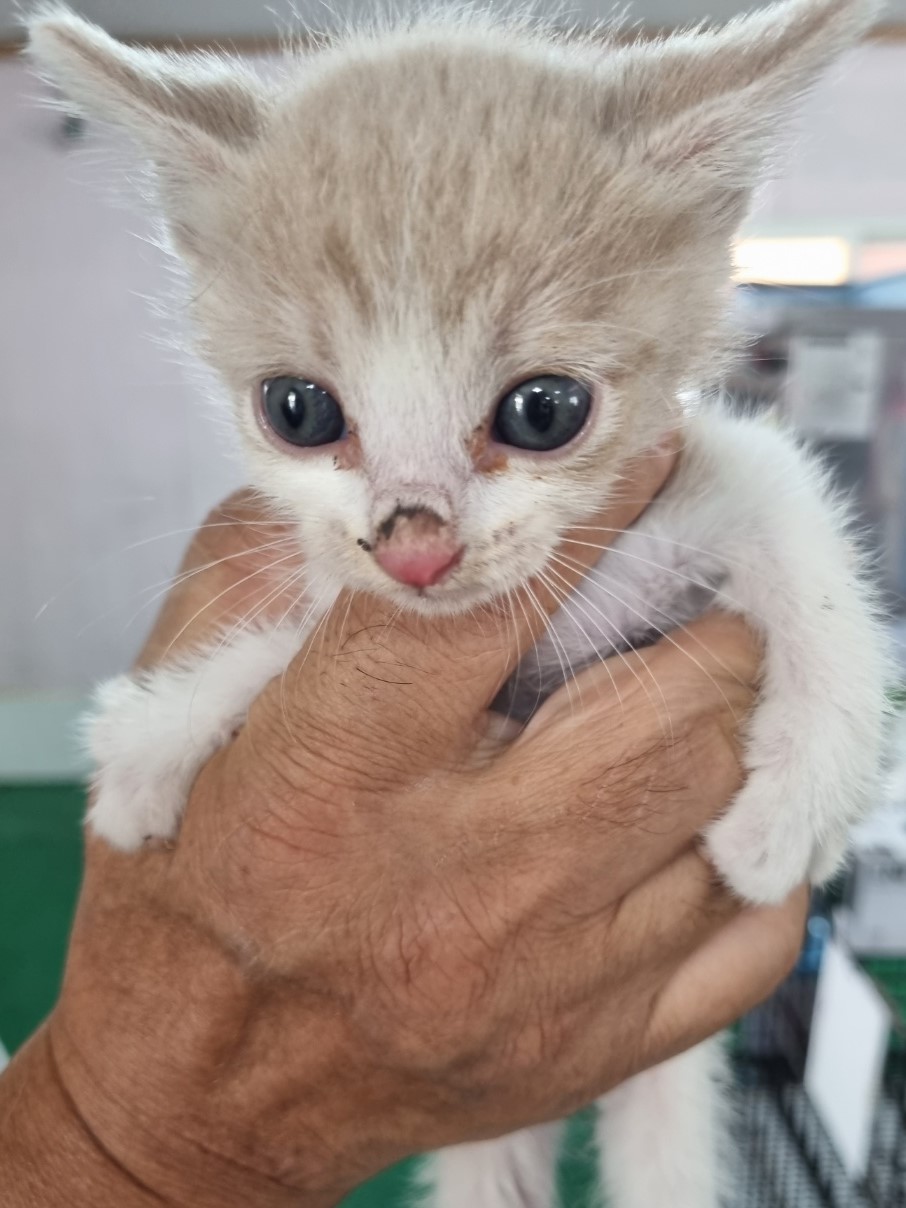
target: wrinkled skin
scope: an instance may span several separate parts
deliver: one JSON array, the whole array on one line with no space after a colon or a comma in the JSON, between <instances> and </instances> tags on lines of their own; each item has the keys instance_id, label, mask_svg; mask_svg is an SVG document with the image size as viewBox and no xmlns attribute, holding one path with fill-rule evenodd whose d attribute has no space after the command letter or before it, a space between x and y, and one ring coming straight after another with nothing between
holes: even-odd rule
<instances>
[{"instance_id":1,"label":"wrinkled skin","mask_svg":"<svg viewBox=\"0 0 906 1208\"><path fill-rule=\"evenodd\" d=\"M696 835L741 783L736 736L754 700L760 653L741 622L715 615L621 665L584 672L579 690L555 695L515 739L486 709L541 622L494 615L433 620L391 617L390 606L368 596L344 600L282 680L267 687L235 741L208 764L196 782L178 842L127 857L91 841L62 995L51 1017L0 1079L0 1159L8 1208L121 1208L162 1202L184 1208L322 1208L389 1163L411 1153L559 1117L637 1072L711 1034L767 995L795 960L805 913L805 891L781 909L745 910L718 883L697 850ZM269 521L242 496L225 505L188 551L187 568L208 567L173 590L141 660L149 665L249 607L248 583ZM603 518L616 529L630 523L670 470L669 455L643 460L626 497Z\"/></svg>"}]
</instances>

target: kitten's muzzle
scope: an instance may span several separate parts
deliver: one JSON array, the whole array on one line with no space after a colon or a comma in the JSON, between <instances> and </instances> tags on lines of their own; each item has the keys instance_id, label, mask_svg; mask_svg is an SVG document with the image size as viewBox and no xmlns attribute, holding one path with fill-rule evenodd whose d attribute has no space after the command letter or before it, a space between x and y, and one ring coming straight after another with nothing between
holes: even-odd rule
<instances>
[{"instance_id":1,"label":"kitten's muzzle","mask_svg":"<svg viewBox=\"0 0 906 1208\"><path fill-rule=\"evenodd\" d=\"M375 560L390 577L400 583L420 589L437 585L450 575L461 562L464 549L452 527L429 508L399 506L378 527L372 550Z\"/></svg>"}]
</instances>

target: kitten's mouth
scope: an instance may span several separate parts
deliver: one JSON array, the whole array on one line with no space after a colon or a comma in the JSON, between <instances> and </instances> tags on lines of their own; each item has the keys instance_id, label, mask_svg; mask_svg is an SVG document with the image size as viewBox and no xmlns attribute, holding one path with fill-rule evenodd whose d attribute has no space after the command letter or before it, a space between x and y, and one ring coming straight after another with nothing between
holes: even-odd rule
<instances>
[{"instance_id":1,"label":"kitten's mouth","mask_svg":"<svg viewBox=\"0 0 906 1208\"><path fill-rule=\"evenodd\" d=\"M385 591L395 601L428 615L455 614L488 601L492 596L485 587L476 585L472 586L451 584L441 584L424 587L408 587L387 581Z\"/></svg>"}]
</instances>

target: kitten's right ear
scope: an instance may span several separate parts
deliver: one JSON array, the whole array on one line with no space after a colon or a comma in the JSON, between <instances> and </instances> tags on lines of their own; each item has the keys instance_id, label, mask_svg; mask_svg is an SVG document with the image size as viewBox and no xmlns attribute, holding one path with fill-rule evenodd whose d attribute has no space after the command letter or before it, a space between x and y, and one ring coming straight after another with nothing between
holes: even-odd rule
<instances>
[{"instance_id":1,"label":"kitten's right ear","mask_svg":"<svg viewBox=\"0 0 906 1208\"><path fill-rule=\"evenodd\" d=\"M764 162L778 142L777 131L795 101L812 86L825 68L868 30L878 15L882 0L787 0L734 19L718 30L681 33L632 48L623 55L624 76L617 99L625 106L629 97L631 121L623 123L628 144L644 163L681 181L742 196L757 183Z\"/></svg>"},{"instance_id":2,"label":"kitten's right ear","mask_svg":"<svg viewBox=\"0 0 906 1208\"><path fill-rule=\"evenodd\" d=\"M37 9L28 22L28 52L42 75L55 82L81 112L125 129L155 165L160 182L163 203L174 231L184 245L204 241L195 237L216 203L212 188L230 174L238 156L258 138L267 117L269 97L261 82L241 62L212 54L164 52L127 46L55 2Z\"/></svg>"}]
</instances>

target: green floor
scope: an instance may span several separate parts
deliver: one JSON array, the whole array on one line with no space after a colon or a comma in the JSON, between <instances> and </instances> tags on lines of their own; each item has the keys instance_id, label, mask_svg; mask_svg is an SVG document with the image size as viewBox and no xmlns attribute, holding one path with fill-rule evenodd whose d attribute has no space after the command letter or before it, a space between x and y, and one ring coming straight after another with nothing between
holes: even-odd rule
<instances>
[{"instance_id":1,"label":"green floor","mask_svg":"<svg viewBox=\"0 0 906 1208\"><path fill-rule=\"evenodd\" d=\"M0 785L0 918L4 924L0 929L0 1039L8 1050L13 1051L51 1009L58 990L68 931L80 875L80 820L83 807L82 789L76 786L31 784L25 785ZM560 1208L594 1208L598 1205L590 1160L590 1120L582 1114L571 1122L560 1172ZM409 1169L405 1165L384 1173L347 1199L343 1208L389 1208L409 1202Z\"/></svg>"}]
</instances>

